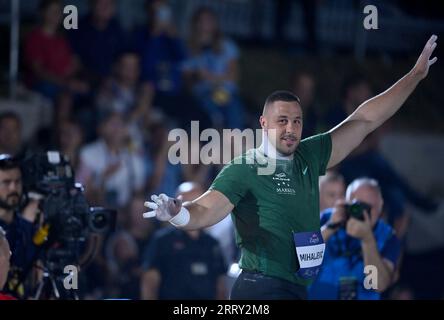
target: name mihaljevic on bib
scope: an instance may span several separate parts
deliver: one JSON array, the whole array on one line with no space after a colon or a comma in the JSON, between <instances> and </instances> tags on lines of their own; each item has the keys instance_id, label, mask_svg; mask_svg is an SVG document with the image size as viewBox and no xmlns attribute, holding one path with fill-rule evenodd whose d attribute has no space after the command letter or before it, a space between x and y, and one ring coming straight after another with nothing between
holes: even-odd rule
<instances>
[{"instance_id":1,"label":"name mihaljevic on bib","mask_svg":"<svg viewBox=\"0 0 444 320\"><path fill-rule=\"evenodd\" d=\"M317 231L318 232L309 232L293 233L294 242L295 244L296 254L299 262L300 268L296 273L299 276L305 279L313 278L317 276L320 270L321 265L322 265L325 248L325 244L323 240L321 232Z\"/></svg>"}]
</instances>

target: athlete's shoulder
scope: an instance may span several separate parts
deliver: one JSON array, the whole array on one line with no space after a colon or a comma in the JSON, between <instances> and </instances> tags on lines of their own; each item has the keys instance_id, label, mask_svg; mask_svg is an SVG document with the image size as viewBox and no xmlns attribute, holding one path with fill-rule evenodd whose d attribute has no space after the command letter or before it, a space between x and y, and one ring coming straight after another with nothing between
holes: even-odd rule
<instances>
[{"instance_id":1,"label":"athlete's shoulder","mask_svg":"<svg viewBox=\"0 0 444 320\"><path fill-rule=\"evenodd\" d=\"M331 154L332 146L331 135L328 131L324 133L319 134L303 139L300 143L295 154L296 157L301 157L307 160L307 161L319 163L319 171L320 175L324 174L327 164Z\"/></svg>"},{"instance_id":2,"label":"athlete's shoulder","mask_svg":"<svg viewBox=\"0 0 444 320\"><path fill-rule=\"evenodd\" d=\"M325 133L321 133L310 136L303 139L301 141L299 145L299 147L309 147L314 144L324 143L331 140L331 134L328 132L323 132Z\"/></svg>"},{"instance_id":3,"label":"athlete's shoulder","mask_svg":"<svg viewBox=\"0 0 444 320\"><path fill-rule=\"evenodd\" d=\"M254 148L234 158L225 165L220 171L212 185L212 187L219 186L220 188L220 183L225 184L228 180L232 184L234 183L237 186L242 184L246 181L253 177L254 173L257 173L258 165L254 155ZM231 184L230 188L235 187Z\"/></svg>"},{"instance_id":4,"label":"athlete's shoulder","mask_svg":"<svg viewBox=\"0 0 444 320\"><path fill-rule=\"evenodd\" d=\"M226 166L239 165L245 167L255 168L258 165L262 164L265 160L266 158L256 149L249 149L244 153L235 157L230 161L228 162Z\"/></svg>"}]
</instances>

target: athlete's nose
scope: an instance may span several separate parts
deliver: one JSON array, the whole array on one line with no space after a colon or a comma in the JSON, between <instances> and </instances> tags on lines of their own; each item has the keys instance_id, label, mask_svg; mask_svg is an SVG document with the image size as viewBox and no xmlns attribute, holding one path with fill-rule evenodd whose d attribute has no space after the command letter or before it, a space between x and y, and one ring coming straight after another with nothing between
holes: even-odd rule
<instances>
[{"instance_id":1,"label":"athlete's nose","mask_svg":"<svg viewBox=\"0 0 444 320\"><path fill-rule=\"evenodd\" d=\"M296 124L291 121L290 120L286 126L286 134L291 134L296 132Z\"/></svg>"}]
</instances>

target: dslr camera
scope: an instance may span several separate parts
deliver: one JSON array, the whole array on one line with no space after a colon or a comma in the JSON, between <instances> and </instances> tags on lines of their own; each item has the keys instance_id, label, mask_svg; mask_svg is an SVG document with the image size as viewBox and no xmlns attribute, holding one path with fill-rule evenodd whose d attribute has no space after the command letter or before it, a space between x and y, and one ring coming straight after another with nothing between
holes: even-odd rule
<instances>
[{"instance_id":1,"label":"dslr camera","mask_svg":"<svg viewBox=\"0 0 444 320\"><path fill-rule=\"evenodd\" d=\"M344 204L346 219L347 220L352 217L359 220L363 221L365 220L364 215L364 211L367 211L368 214L370 214L371 209L370 205L364 202L360 201L354 201L350 204Z\"/></svg>"}]
</instances>

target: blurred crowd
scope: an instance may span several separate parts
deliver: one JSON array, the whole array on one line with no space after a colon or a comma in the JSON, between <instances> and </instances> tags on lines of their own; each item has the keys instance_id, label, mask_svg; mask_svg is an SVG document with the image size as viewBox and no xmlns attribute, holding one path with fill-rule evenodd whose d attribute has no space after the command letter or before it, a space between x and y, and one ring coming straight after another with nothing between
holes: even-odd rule
<instances>
[{"instance_id":1,"label":"blurred crowd","mask_svg":"<svg viewBox=\"0 0 444 320\"><path fill-rule=\"evenodd\" d=\"M120 298L137 299L223 299L228 297L229 282L225 277L238 258L231 221L227 219L209 230L189 232L175 230L152 219L143 219L144 201L152 194L182 195L190 200L203 193L221 168L216 165L172 165L168 160L168 131L174 128L189 130L192 119L199 121L200 129L211 128L243 129L252 126L238 87L240 49L234 40L222 32L216 12L209 7L200 7L192 14L186 38L177 30L173 14L167 0L145 1L146 24L130 31L122 29L116 16L115 0L91 0L88 14L80 19L77 30L63 30L62 2L58 0L41 0L37 22L25 37L22 44L25 67L20 76L28 88L50 100L53 107L53 118L51 127L40 129L29 142L22 139L23 119L13 112L0 113L0 152L20 157L33 152L56 149L68 156L76 174L76 180L84 185L89 205L117 209L117 230L103 239L98 254L81 275L82 297L86 299ZM334 200L345 197L345 187L357 177L370 177L378 181L384 201L383 217L395 230L401 242L408 224L407 203L429 212L437 210L438 204L411 187L378 150L380 139L387 126L373 134L335 170L335 178L321 184L321 210L334 207ZM287 86L300 97L304 113L304 137L325 131L336 125L374 94L371 84L360 74L351 75L343 84L342 100L329 109L320 107L316 99L317 83L315 75L309 70L300 70ZM414 298L414 289L408 292Z\"/></svg>"}]
</instances>

